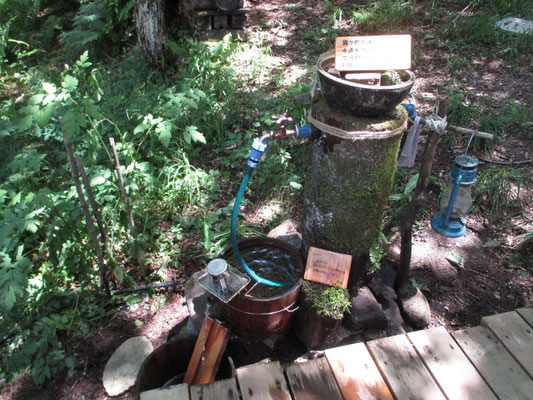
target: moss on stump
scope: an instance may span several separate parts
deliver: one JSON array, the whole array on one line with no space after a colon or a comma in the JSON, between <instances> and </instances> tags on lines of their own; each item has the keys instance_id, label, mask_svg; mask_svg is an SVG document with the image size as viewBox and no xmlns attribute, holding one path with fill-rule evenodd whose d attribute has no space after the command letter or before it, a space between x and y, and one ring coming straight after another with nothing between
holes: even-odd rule
<instances>
[{"instance_id":1,"label":"moss on stump","mask_svg":"<svg viewBox=\"0 0 533 400\"><path fill-rule=\"evenodd\" d=\"M366 271L367 263L360 261L368 259L368 250L377 239L382 227L383 213L389 197L395 173L401 138L407 119L407 114L401 105L388 115L370 118L347 115L329 108L325 101L321 99L312 107L312 115L315 120L349 131L360 131L369 132L367 138L357 134L357 138L340 137L320 131L315 126L311 140L310 161L308 167L305 196L305 209L303 233L304 246L307 250L310 246L351 254L354 258L351 272L350 281L353 285ZM372 132L381 133L378 139ZM391 135L381 135L385 132Z\"/></svg>"}]
</instances>

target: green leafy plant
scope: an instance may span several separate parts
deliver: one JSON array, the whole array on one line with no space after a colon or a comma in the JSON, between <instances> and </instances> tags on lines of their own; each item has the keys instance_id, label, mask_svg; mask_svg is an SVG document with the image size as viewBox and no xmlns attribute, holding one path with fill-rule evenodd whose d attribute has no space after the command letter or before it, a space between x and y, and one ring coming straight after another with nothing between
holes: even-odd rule
<instances>
[{"instance_id":1,"label":"green leafy plant","mask_svg":"<svg viewBox=\"0 0 533 400\"><path fill-rule=\"evenodd\" d=\"M348 291L340 287L333 287L308 281L304 281L304 291L306 296L317 313L319 315L339 320L343 318L344 314L350 310L350 303Z\"/></svg>"},{"instance_id":2,"label":"green leafy plant","mask_svg":"<svg viewBox=\"0 0 533 400\"><path fill-rule=\"evenodd\" d=\"M60 39L68 53L76 56L84 51L91 50L92 53L96 53L101 49L106 49L106 55L117 51L117 44L127 41L133 30L132 18L133 10L135 4L135 0L93 0L83 2L73 19L72 24L73 29L60 34Z\"/></svg>"},{"instance_id":3,"label":"green leafy plant","mask_svg":"<svg viewBox=\"0 0 533 400\"><path fill-rule=\"evenodd\" d=\"M507 211L514 205L521 205L520 192L522 180L520 169L509 168L493 167L480 173L477 181L473 188L473 195L475 204L479 207L487 208L490 218L501 216L503 212Z\"/></svg>"},{"instance_id":4,"label":"green leafy plant","mask_svg":"<svg viewBox=\"0 0 533 400\"><path fill-rule=\"evenodd\" d=\"M381 266L381 262L383 258L386 254L385 248L384 248L388 241L385 235L381 231L378 237L369 249L369 257L371 264L371 268L372 272L378 270Z\"/></svg>"},{"instance_id":5,"label":"green leafy plant","mask_svg":"<svg viewBox=\"0 0 533 400\"><path fill-rule=\"evenodd\" d=\"M412 19L414 15L414 8L415 2L411 0L398 1L388 0L376 0L369 3L358 6L356 10L352 12L351 18L359 29L367 33L380 32L393 32L399 30Z\"/></svg>"}]
</instances>

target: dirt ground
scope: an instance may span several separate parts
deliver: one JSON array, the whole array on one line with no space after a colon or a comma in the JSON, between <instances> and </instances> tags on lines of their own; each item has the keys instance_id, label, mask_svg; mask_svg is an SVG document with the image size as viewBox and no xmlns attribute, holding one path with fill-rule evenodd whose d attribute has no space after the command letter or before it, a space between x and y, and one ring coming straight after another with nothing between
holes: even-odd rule
<instances>
[{"instance_id":1,"label":"dirt ground","mask_svg":"<svg viewBox=\"0 0 533 400\"><path fill-rule=\"evenodd\" d=\"M517 236L533 230L533 173L524 179L520 192L521 205L513 207L501 218L489 219L483 204L475 206L473 213L467 217L467 234L459 239L451 239L435 234L429 225L431 216L435 214L439 187L431 184L428 203L435 204L422 213L414 228L412 270L411 276L427 296L432 310L432 326L443 325L451 330L478 324L483 316L532 305L533 301L533 280L530 275L533 264L533 243L519 248L520 240ZM158 306L155 298L146 298L134 307L122 311L94 337L78 346L77 357L83 361L82 372L70 377L61 376L39 390L32 384L30 377L22 377L13 385L4 388L0 394L1 400L42 399L108 399L101 382L105 364L115 349L128 337L146 335L156 347L164 342L170 330L187 317L183 288L179 286L172 291L168 291L166 304ZM249 1L244 5L251 10L247 24L251 39L257 32L254 27L260 27L266 44L271 46L276 63L285 65L284 77L289 80L305 67L299 61L302 49L318 47L303 36L325 18L324 2L319 0L281 1ZM416 105L419 115L429 115L438 100L446 95L446 82L450 79L445 68L447 54L431 33L436 27L426 22L422 3L417 11L416 25L412 26L413 46L423 48L423 54L414 69L417 80L408 100ZM533 64L511 75L499 60L488 57L483 61L472 60L470 75L464 77L464 84L479 96L490 98L496 113L500 100L512 96L521 104L533 104ZM516 166L530 168L533 161L533 143L515 135L512 139L495 144L492 153L478 152L474 154L481 160L480 171L493 166ZM457 153L439 148L433 168L433 175L444 177L449 173L454 157L462 151L458 146ZM313 8L312 17L304 21L288 9L297 6ZM459 254L465 259L462 267L453 266L446 258L451 254ZM176 277L185 277L198 266L190 265ZM393 260L399 253L393 237L390 256ZM346 34L353 34L353 26L344 26ZM349 1L331 1L337 8ZM515 262L518 254L523 263ZM131 393L121 398L130 398Z\"/></svg>"}]
</instances>

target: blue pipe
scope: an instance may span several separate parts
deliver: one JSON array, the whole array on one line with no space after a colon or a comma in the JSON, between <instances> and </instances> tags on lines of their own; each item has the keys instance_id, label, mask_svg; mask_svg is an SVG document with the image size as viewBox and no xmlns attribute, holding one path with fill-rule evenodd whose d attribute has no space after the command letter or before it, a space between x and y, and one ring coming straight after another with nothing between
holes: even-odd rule
<instances>
[{"instance_id":1,"label":"blue pipe","mask_svg":"<svg viewBox=\"0 0 533 400\"><path fill-rule=\"evenodd\" d=\"M281 283L268 280L257 275L246 263L243 259L240 253L237 242L237 223L241 202L245 192L246 187L255 167L248 166L244 177L241 183L235 202L233 209L231 223L231 238L233 253L241 268L245 270L250 277L257 282L265 285L278 287L291 286L295 283L294 282L286 283Z\"/></svg>"},{"instance_id":2,"label":"blue pipe","mask_svg":"<svg viewBox=\"0 0 533 400\"><path fill-rule=\"evenodd\" d=\"M239 188L232 212L231 227L230 231L231 235L231 240L233 253L240 267L245 270L250 277L257 282L270 286L279 287L292 286L296 282L291 282L281 283L262 278L255 273L246 263L243 259L238 248L237 231L237 224L240 207L246 188L254 169L256 168L263 154L267 147L267 143L258 138L254 139L247 164L247 170ZM309 125L296 128L295 133L298 138L307 138L311 136L311 130ZM263 140L266 140L266 135Z\"/></svg>"}]
</instances>

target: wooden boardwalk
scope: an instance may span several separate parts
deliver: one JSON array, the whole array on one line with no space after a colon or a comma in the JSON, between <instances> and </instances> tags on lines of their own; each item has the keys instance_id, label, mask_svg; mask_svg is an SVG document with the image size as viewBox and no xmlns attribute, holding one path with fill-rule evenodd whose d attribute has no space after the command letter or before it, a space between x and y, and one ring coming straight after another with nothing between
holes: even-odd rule
<instances>
[{"instance_id":1,"label":"wooden boardwalk","mask_svg":"<svg viewBox=\"0 0 533 400\"><path fill-rule=\"evenodd\" d=\"M440 327L325 350L325 357L302 363L295 363L283 369L278 362L248 366L237 369L235 378L192 387L190 393L182 386L179 397L172 396L167 398L198 400L249 400L253 399L262 400L334 400L338 399L363 400L416 399L529 400L533 399L533 308L523 308L515 311L484 317L479 326L450 333Z\"/></svg>"}]
</instances>

